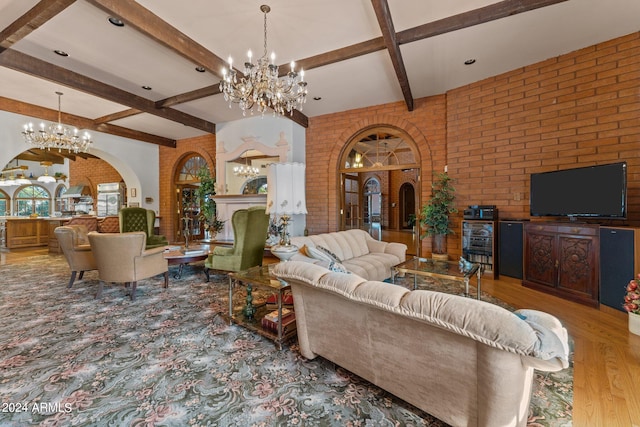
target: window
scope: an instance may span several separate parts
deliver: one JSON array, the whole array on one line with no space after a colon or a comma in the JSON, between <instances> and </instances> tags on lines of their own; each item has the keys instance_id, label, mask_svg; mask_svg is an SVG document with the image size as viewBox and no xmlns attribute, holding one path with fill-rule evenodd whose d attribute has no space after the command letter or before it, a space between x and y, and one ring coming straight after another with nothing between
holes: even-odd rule
<instances>
[{"instance_id":1,"label":"window","mask_svg":"<svg viewBox=\"0 0 640 427\"><path fill-rule=\"evenodd\" d=\"M44 187L33 185L20 189L15 197L15 211L18 216L29 216L36 213L39 216L50 216L50 210L51 200L49 192Z\"/></svg>"},{"instance_id":2,"label":"window","mask_svg":"<svg viewBox=\"0 0 640 427\"><path fill-rule=\"evenodd\" d=\"M9 198L4 192L0 191L0 216L7 216L10 214L9 209Z\"/></svg>"}]
</instances>

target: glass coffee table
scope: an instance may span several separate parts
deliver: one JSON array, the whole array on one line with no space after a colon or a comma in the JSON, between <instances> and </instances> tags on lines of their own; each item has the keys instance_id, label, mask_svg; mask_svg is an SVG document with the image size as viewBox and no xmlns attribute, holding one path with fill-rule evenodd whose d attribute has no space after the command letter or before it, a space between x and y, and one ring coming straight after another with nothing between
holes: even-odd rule
<instances>
[{"instance_id":1,"label":"glass coffee table","mask_svg":"<svg viewBox=\"0 0 640 427\"><path fill-rule=\"evenodd\" d=\"M409 273L414 275L414 289L417 289L417 276L424 276L435 277L463 282L465 285L465 296L469 297L469 286L470 278L475 275L477 279L477 299L481 300L481 277L482 273L480 264L473 263L467 271L461 273L458 261L437 261L427 258L415 257L397 265L392 268L392 283L395 283L395 278L398 273Z\"/></svg>"},{"instance_id":2,"label":"glass coffee table","mask_svg":"<svg viewBox=\"0 0 640 427\"><path fill-rule=\"evenodd\" d=\"M284 292L290 290L290 285L270 274L269 265L250 268L245 271L229 273L229 320L241 325L275 342L279 350L283 349L282 344L287 340L298 335L295 327L284 330L282 325L283 309L283 298ZM277 327L275 332L262 326L261 320L268 312L273 311L267 308L266 303L254 304L252 293L254 289L266 290L277 295ZM233 296L237 287L246 291L246 304L234 307Z\"/></svg>"}]
</instances>

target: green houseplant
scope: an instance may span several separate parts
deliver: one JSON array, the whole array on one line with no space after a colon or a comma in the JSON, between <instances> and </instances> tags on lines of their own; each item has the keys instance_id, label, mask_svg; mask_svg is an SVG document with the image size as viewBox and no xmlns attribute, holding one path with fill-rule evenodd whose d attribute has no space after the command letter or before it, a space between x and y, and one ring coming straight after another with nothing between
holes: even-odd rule
<instances>
[{"instance_id":1,"label":"green houseplant","mask_svg":"<svg viewBox=\"0 0 640 427\"><path fill-rule=\"evenodd\" d=\"M450 215L459 211L454 207L455 195L455 189L452 184L452 178L445 172L436 174L434 181L432 183L432 194L430 200L421 208L420 225L424 232L421 238L429 237L433 237L432 253L443 255L447 253L446 242L447 235L455 233L451 227Z\"/></svg>"},{"instance_id":2,"label":"green houseplant","mask_svg":"<svg viewBox=\"0 0 640 427\"><path fill-rule=\"evenodd\" d=\"M214 236L224 228L224 221L219 220L217 215L216 204L212 197L216 195L215 186L215 178L211 176L208 168L202 167L196 174L200 182L200 186L196 189L195 194L198 198L200 202L200 210L199 219L203 222L205 231L209 231Z\"/></svg>"}]
</instances>

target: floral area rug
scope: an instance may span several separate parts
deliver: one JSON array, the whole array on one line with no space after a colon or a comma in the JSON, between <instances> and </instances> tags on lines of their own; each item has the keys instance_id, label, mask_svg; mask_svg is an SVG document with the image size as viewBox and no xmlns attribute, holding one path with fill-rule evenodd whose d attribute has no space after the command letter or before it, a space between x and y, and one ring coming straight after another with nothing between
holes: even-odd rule
<instances>
[{"instance_id":1,"label":"floral area rug","mask_svg":"<svg viewBox=\"0 0 640 427\"><path fill-rule=\"evenodd\" d=\"M211 283L205 282L201 266L187 266L180 281L171 277L169 289L162 289L162 277L139 282L135 302L130 301L122 285L105 284L102 300L93 299L98 285L97 272L90 272L70 290L66 288L69 271L63 256L44 256L27 259L22 265L0 266L0 426L390 426L441 426L445 424L358 377L321 358L309 361L300 356L295 341L279 352L272 342L238 325L230 325L220 314L227 310L227 276L213 274ZM571 426L572 369L536 377L529 426Z\"/></svg>"}]
</instances>

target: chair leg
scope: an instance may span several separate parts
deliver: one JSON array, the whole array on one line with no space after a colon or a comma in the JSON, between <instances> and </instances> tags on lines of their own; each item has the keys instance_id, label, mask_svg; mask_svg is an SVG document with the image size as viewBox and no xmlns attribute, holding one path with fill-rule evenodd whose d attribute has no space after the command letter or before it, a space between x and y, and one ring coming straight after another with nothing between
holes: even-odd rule
<instances>
[{"instance_id":1,"label":"chair leg","mask_svg":"<svg viewBox=\"0 0 640 427\"><path fill-rule=\"evenodd\" d=\"M100 279L98 287L98 291L95 297L97 299L101 298L102 297L103 287L104 282L101 280Z\"/></svg>"},{"instance_id":2,"label":"chair leg","mask_svg":"<svg viewBox=\"0 0 640 427\"><path fill-rule=\"evenodd\" d=\"M71 276L68 284L68 288L72 288L73 283L74 283L76 276L77 271L72 271L71 274ZM81 272L80 278L82 277L82 273Z\"/></svg>"},{"instance_id":3,"label":"chair leg","mask_svg":"<svg viewBox=\"0 0 640 427\"><path fill-rule=\"evenodd\" d=\"M82 280L84 273L84 271L80 271L80 273L78 277L78 280Z\"/></svg>"},{"instance_id":4,"label":"chair leg","mask_svg":"<svg viewBox=\"0 0 640 427\"><path fill-rule=\"evenodd\" d=\"M165 289L168 288L169 284L169 275L168 271L167 271L163 273L164 279L164 287Z\"/></svg>"},{"instance_id":5,"label":"chair leg","mask_svg":"<svg viewBox=\"0 0 640 427\"><path fill-rule=\"evenodd\" d=\"M130 297L131 301L135 301L135 294L137 286L137 282L136 281L132 281L134 282L131 282L131 288Z\"/></svg>"}]
</instances>

